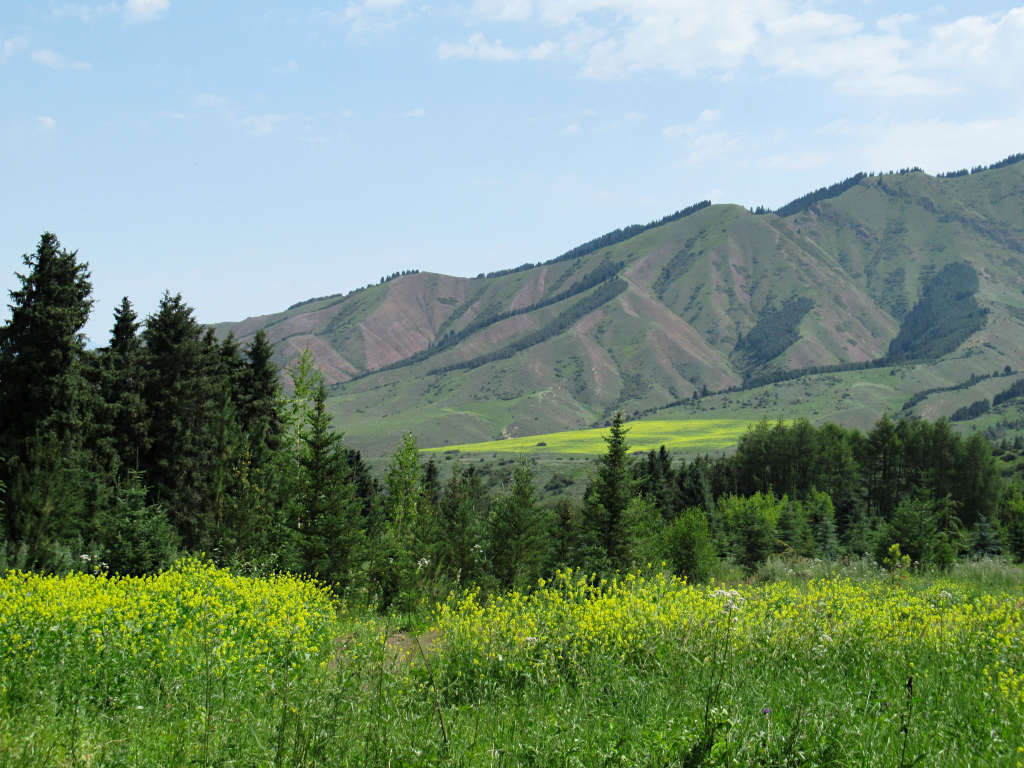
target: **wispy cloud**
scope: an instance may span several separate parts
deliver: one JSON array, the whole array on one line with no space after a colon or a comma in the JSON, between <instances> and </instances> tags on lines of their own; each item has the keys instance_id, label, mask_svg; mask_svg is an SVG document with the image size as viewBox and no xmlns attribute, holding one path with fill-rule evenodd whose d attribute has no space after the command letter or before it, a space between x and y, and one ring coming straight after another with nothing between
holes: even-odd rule
<instances>
[{"instance_id":1,"label":"wispy cloud","mask_svg":"<svg viewBox=\"0 0 1024 768\"><path fill-rule=\"evenodd\" d=\"M340 11L322 10L314 11L314 16L319 20L346 27L356 34L364 33L379 29L385 29L395 26L402 13L412 13L408 9L408 0L360 0L346 4Z\"/></svg>"},{"instance_id":2,"label":"wispy cloud","mask_svg":"<svg viewBox=\"0 0 1024 768\"><path fill-rule=\"evenodd\" d=\"M37 49L32 52L30 57L33 62L44 67L57 70L63 69L86 70L91 68L91 63L84 61L70 60L60 54L49 49Z\"/></svg>"},{"instance_id":3,"label":"wispy cloud","mask_svg":"<svg viewBox=\"0 0 1024 768\"><path fill-rule=\"evenodd\" d=\"M168 9L170 4L169 0L127 0L124 4L124 14L129 21L138 23L151 21L163 15Z\"/></svg>"},{"instance_id":4,"label":"wispy cloud","mask_svg":"<svg viewBox=\"0 0 1024 768\"><path fill-rule=\"evenodd\" d=\"M85 23L91 23L103 17L122 12L122 3L114 2L98 4L80 3L67 3L54 7L51 11L51 15L56 19L73 18Z\"/></svg>"},{"instance_id":5,"label":"wispy cloud","mask_svg":"<svg viewBox=\"0 0 1024 768\"><path fill-rule=\"evenodd\" d=\"M550 57L556 51L556 45L550 41L545 41L531 47L520 49L507 47L500 39L488 41L482 33L474 33L466 43L441 43L438 47L438 58L443 59L471 59L489 61L543 60Z\"/></svg>"},{"instance_id":6,"label":"wispy cloud","mask_svg":"<svg viewBox=\"0 0 1024 768\"><path fill-rule=\"evenodd\" d=\"M560 131L560 135L565 136L573 136L579 134L581 131L581 126L579 122L574 122L567 125Z\"/></svg>"},{"instance_id":7,"label":"wispy cloud","mask_svg":"<svg viewBox=\"0 0 1024 768\"><path fill-rule=\"evenodd\" d=\"M228 100L218 94L208 92L195 95L192 100L194 106L204 109L223 111L228 108Z\"/></svg>"},{"instance_id":8,"label":"wispy cloud","mask_svg":"<svg viewBox=\"0 0 1024 768\"><path fill-rule=\"evenodd\" d=\"M420 119L425 117L427 113L425 109L417 107L417 108L410 109L400 115L406 119Z\"/></svg>"},{"instance_id":9,"label":"wispy cloud","mask_svg":"<svg viewBox=\"0 0 1024 768\"><path fill-rule=\"evenodd\" d=\"M1024 134L1024 110L1018 109L1003 115L980 119L954 120L930 119L908 120L877 120L857 125L846 124L840 127L841 134L861 148L860 165L866 169L886 170L909 165L917 165L932 173L944 172L978 164L978 147L983 147L986 155L993 160L1021 151L1021 138Z\"/></svg>"},{"instance_id":10,"label":"wispy cloud","mask_svg":"<svg viewBox=\"0 0 1024 768\"><path fill-rule=\"evenodd\" d=\"M473 23L540 22L549 52L576 61L582 76L600 79L625 78L636 72L665 71L681 77L732 76L751 63L774 75L829 81L838 92L879 96L949 95L983 82L995 88L1013 89L1024 79L1024 6L990 16L967 16L938 25L909 14L883 15L869 24L848 14L814 9L790 0L578 0L476 0L466 20ZM513 48L475 33L466 44L442 44L437 51L441 57L509 61L526 59L530 47Z\"/></svg>"},{"instance_id":11,"label":"wispy cloud","mask_svg":"<svg viewBox=\"0 0 1024 768\"><path fill-rule=\"evenodd\" d=\"M704 109L699 113L695 119L689 122L670 124L664 127L662 131L664 136L670 138L674 138L684 136L693 136L700 132L708 130L710 126L719 121L721 114L718 110L708 109Z\"/></svg>"},{"instance_id":12,"label":"wispy cloud","mask_svg":"<svg viewBox=\"0 0 1024 768\"><path fill-rule=\"evenodd\" d=\"M276 132L281 125L293 119L293 115L281 113L266 113L268 114L247 115L242 118L242 124L247 131L252 135L257 137L266 136Z\"/></svg>"},{"instance_id":13,"label":"wispy cloud","mask_svg":"<svg viewBox=\"0 0 1024 768\"><path fill-rule=\"evenodd\" d=\"M696 135L692 140L686 162L692 166L698 166L726 155L738 153L742 150L742 142L738 134L720 131Z\"/></svg>"},{"instance_id":14,"label":"wispy cloud","mask_svg":"<svg viewBox=\"0 0 1024 768\"><path fill-rule=\"evenodd\" d=\"M44 132L52 132L56 130L57 126L57 122L53 117L46 115L39 115L36 119L37 128Z\"/></svg>"},{"instance_id":15,"label":"wispy cloud","mask_svg":"<svg viewBox=\"0 0 1024 768\"><path fill-rule=\"evenodd\" d=\"M5 57L10 57L24 50L28 45L28 40L24 37L15 37L4 40L2 47L3 53Z\"/></svg>"},{"instance_id":16,"label":"wispy cloud","mask_svg":"<svg viewBox=\"0 0 1024 768\"><path fill-rule=\"evenodd\" d=\"M54 7L51 11L51 15L55 18L73 18L85 23L92 23L102 18L120 14L129 22L134 23L148 22L157 19L167 11L170 5L170 0L124 0L124 2L84 3L67 3Z\"/></svg>"}]
</instances>

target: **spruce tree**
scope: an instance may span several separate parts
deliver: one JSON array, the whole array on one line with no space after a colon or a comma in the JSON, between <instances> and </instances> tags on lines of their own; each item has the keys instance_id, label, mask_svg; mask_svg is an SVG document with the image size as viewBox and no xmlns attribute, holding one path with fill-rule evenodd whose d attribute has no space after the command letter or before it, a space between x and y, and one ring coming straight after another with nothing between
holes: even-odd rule
<instances>
[{"instance_id":1,"label":"spruce tree","mask_svg":"<svg viewBox=\"0 0 1024 768\"><path fill-rule=\"evenodd\" d=\"M81 376L80 357L86 341L82 331L92 307L90 275L87 264L78 262L77 252L63 249L55 234L43 233L35 252L21 257L28 270L25 274L15 273L22 286L10 292L11 320L0 329L0 456L14 456L23 453L26 440L35 434L50 431L63 443L79 436L83 421L84 383Z\"/></svg>"},{"instance_id":2,"label":"spruce tree","mask_svg":"<svg viewBox=\"0 0 1024 768\"><path fill-rule=\"evenodd\" d=\"M535 582L551 555L552 521L538 502L534 481L534 464L531 458L523 458L516 465L510 487L500 495L492 507L488 522L488 553L493 574L501 588L524 588Z\"/></svg>"},{"instance_id":3,"label":"spruce tree","mask_svg":"<svg viewBox=\"0 0 1024 768\"><path fill-rule=\"evenodd\" d=\"M101 352L101 392L105 407L104 427L111 445L110 450L125 471L138 470L148 445L148 418L143 397L144 372L142 347L138 332L140 325L130 300L125 296L114 312L114 320L109 347Z\"/></svg>"},{"instance_id":4,"label":"spruce tree","mask_svg":"<svg viewBox=\"0 0 1024 768\"><path fill-rule=\"evenodd\" d=\"M203 337L202 330L181 295L165 293L156 312L148 317L143 335L146 374L143 392L146 409L151 419L150 436L143 463L151 487L150 502L162 504L179 534L186 549L192 551L211 544L209 536L213 528L217 491L214 481L214 471L222 456L224 431L215 411L225 406L223 381L218 380L218 353L216 345Z\"/></svg>"},{"instance_id":5,"label":"spruce tree","mask_svg":"<svg viewBox=\"0 0 1024 768\"><path fill-rule=\"evenodd\" d=\"M279 372L272 360L273 348L267 339L265 332L261 329L246 350L241 402L239 417L242 428L247 437L255 465L261 465L265 457L280 447L283 426L279 403L280 399Z\"/></svg>"},{"instance_id":6,"label":"spruce tree","mask_svg":"<svg viewBox=\"0 0 1024 768\"><path fill-rule=\"evenodd\" d=\"M430 570L445 576L456 586L461 587L476 580L483 572L486 521L490 500L479 474L471 465L454 471L438 502L436 519L430 520L421 514L418 537L421 543L416 550L429 553L435 567Z\"/></svg>"},{"instance_id":7,"label":"spruce tree","mask_svg":"<svg viewBox=\"0 0 1024 768\"><path fill-rule=\"evenodd\" d=\"M306 561L306 570L328 583L349 584L360 563L364 534L355 487L348 479L345 452L340 435L331 431L331 418L326 409L326 392L322 382L313 395L312 407L307 415L307 428L303 435L303 447L300 461L303 472L303 504L297 530Z\"/></svg>"},{"instance_id":8,"label":"spruce tree","mask_svg":"<svg viewBox=\"0 0 1024 768\"><path fill-rule=\"evenodd\" d=\"M627 430L623 425L621 413L617 413L610 426L609 434L604 438L607 445L606 452L599 461L597 473L585 492L582 516L587 549L588 567L595 570L620 569L626 565L627 539L623 524L623 515L633 495L632 480L627 456L628 446L625 438Z\"/></svg>"},{"instance_id":9,"label":"spruce tree","mask_svg":"<svg viewBox=\"0 0 1024 768\"><path fill-rule=\"evenodd\" d=\"M85 339L81 331L92 307L88 265L77 261L77 252L62 249L56 235L44 232L34 253L23 255L26 274L16 273L22 286L10 292L11 320L0 329L0 456L6 459L0 466L0 481L8 488L4 534L9 546L25 545L25 564L49 567L54 564L47 554L59 543L82 533L87 527L80 448L89 418L87 386L81 368Z\"/></svg>"}]
</instances>

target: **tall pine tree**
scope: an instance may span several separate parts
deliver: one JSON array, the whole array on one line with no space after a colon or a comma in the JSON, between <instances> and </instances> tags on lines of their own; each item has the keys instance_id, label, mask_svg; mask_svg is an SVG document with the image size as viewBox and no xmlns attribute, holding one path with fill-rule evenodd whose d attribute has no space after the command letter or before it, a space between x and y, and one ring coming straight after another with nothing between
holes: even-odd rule
<instances>
[{"instance_id":1,"label":"tall pine tree","mask_svg":"<svg viewBox=\"0 0 1024 768\"><path fill-rule=\"evenodd\" d=\"M151 489L150 502L162 504L181 537L185 550L195 550L209 545L216 510L217 488L214 476L223 446L223 425L216 412L225 406L224 382L219 376L217 345L203 337L202 329L193 317L193 310L177 295L164 294L156 313L148 317L144 332L146 377L143 392L146 409L150 417L150 437L143 463Z\"/></svg>"},{"instance_id":2,"label":"tall pine tree","mask_svg":"<svg viewBox=\"0 0 1024 768\"><path fill-rule=\"evenodd\" d=\"M627 538L623 523L624 512L633 496L633 486L628 457L627 430L623 424L621 413L617 413L610 426L609 434L604 438L608 448L599 461L597 473L585 492L582 513L584 535L586 539L588 567L595 570L620 569L626 565L627 547Z\"/></svg>"},{"instance_id":3,"label":"tall pine tree","mask_svg":"<svg viewBox=\"0 0 1024 768\"><path fill-rule=\"evenodd\" d=\"M82 332L92 307L90 275L87 263L79 263L76 252L63 249L55 234L44 232L34 253L22 256L28 270L25 274L15 273L22 286L10 292L11 319L0 331L0 456L16 456L24 451L26 439L38 433L53 432L62 442L79 435L83 420L84 383L81 376L80 359L86 341Z\"/></svg>"},{"instance_id":4,"label":"tall pine tree","mask_svg":"<svg viewBox=\"0 0 1024 768\"><path fill-rule=\"evenodd\" d=\"M23 564L50 568L53 544L86 530L80 451L89 400L81 360L85 342L82 331L92 306L88 265L77 260L77 252L62 249L56 235L44 232L34 253L22 256L28 272L16 274L22 286L10 292L11 320L0 329L0 456L6 459L0 466L0 482L8 486L4 536L9 547L23 547Z\"/></svg>"}]
</instances>

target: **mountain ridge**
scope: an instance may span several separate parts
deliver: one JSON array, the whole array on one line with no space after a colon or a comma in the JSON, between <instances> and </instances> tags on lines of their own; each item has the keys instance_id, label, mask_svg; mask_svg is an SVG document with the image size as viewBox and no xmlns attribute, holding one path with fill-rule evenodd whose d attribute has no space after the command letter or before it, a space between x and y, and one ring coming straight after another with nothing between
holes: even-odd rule
<instances>
[{"instance_id":1,"label":"mountain ridge","mask_svg":"<svg viewBox=\"0 0 1024 768\"><path fill-rule=\"evenodd\" d=\"M973 171L932 177L914 168L888 174L860 174L797 199L775 212L702 202L651 223L612 231L550 260L466 279L416 270L350 293L300 303L283 312L216 326L244 341L262 328L275 346L278 364L286 365L308 346L331 387L331 406L344 430L358 442L367 431L394 436L379 420L413 429L433 418L428 432L450 442L529 432L536 420L566 428L600 421L613 411L644 412L708 392L734 390L752 379L786 375L788 371L883 361L930 282L954 263L977 276L971 298L985 321L929 362L971 353L980 365L1019 364L1024 350L1024 154Z\"/></svg>"}]
</instances>

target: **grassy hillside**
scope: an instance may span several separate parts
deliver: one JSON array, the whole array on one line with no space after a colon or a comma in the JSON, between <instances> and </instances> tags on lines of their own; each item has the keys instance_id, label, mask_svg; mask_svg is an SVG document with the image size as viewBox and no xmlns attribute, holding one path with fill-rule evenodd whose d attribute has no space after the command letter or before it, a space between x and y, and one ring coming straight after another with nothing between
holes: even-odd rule
<instances>
[{"instance_id":1,"label":"grassy hillside","mask_svg":"<svg viewBox=\"0 0 1024 768\"><path fill-rule=\"evenodd\" d=\"M389 453L403 431L414 430L423 445L445 445L534 435L601 424L619 409L629 416L753 418L796 414L860 425L873 422L883 410L897 409L917 391L956 385L974 375L1024 363L1024 162L943 179L919 171L857 177L771 213L754 213L736 205L700 205L662 222L612 233L548 262L472 279L425 273L408 274L350 294L308 302L278 314L218 327L246 341L262 327L276 346L278 363L286 364L308 346L332 386L330 408L351 443L371 456ZM840 370L770 387L744 389L745 382L775 380L789 372L828 366ZM924 416L952 415L953 401L938 397L919 409ZM892 356L869 371L841 370Z\"/></svg>"}]
</instances>

